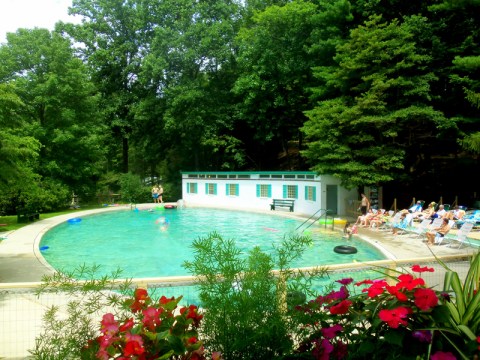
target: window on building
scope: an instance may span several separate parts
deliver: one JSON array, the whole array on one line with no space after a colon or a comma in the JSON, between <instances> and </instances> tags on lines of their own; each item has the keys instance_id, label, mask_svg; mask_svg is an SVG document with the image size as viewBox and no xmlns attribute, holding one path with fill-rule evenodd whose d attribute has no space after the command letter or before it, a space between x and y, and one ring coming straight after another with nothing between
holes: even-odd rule
<instances>
[{"instance_id":1,"label":"window on building","mask_svg":"<svg viewBox=\"0 0 480 360\"><path fill-rule=\"evenodd\" d=\"M287 179L295 179L296 176L294 175L286 175L285 173L284 178Z\"/></svg>"},{"instance_id":2,"label":"window on building","mask_svg":"<svg viewBox=\"0 0 480 360\"><path fill-rule=\"evenodd\" d=\"M239 196L239 184L226 184L226 195L229 196Z\"/></svg>"},{"instance_id":3,"label":"window on building","mask_svg":"<svg viewBox=\"0 0 480 360\"><path fill-rule=\"evenodd\" d=\"M198 190L197 183L187 183L187 193L192 194L197 194L198 192Z\"/></svg>"},{"instance_id":4,"label":"window on building","mask_svg":"<svg viewBox=\"0 0 480 360\"><path fill-rule=\"evenodd\" d=\"M215 183L206 183L205 186L205 193L208 195L217 195L217 184Z\"/></svg>"},{"instance_id":5,"label":"window on building","mask_svg":"<svg viewBox=\"0 0 480 360\"><path fill-rule=\"evenodd\" d=\"M269 184L257 184L256 187L256 196L259 197L271 198L271 189L273 187Z\"/></svg>"},{"instance_id":6,"label":"window on building","mask_svg":"<svg viewBox=\"0 0 480 360\"><path fill-rule=\"evenodd\" d=\"M312 201L316 201L316 187L314 186L305 186L305 200Z\"/></svg>"},{"instance_id":7,"label":"window on building","mask_svg":"<svg viewBox=\"0 0 480 360\"><path fill-rule=\"evenodd\" d=\"M297 199L298 197L298 186L296 185L283 185L283 198L290 198Z\"/></svg>"}]
</instances>

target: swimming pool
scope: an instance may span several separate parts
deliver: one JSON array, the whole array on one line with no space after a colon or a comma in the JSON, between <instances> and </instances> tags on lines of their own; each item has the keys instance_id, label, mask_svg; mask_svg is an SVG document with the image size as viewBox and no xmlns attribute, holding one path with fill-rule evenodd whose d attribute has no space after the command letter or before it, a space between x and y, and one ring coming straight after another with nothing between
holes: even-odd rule
<instances>
[{"instance_id":1,"label":"swimming pool","mask_svg":"<svg viewBox=\"0 0 480 360\"><path fill-rule=\"evenodd\" d=\"M234 239L244 254L257 245L264 251L268 252L272 250L272 244L279 244L285 236L293 232L303 221L287 217L256 213L215 209L193 208L173 210L165 210L160 207L149 210L134 211L122 210L83 217L77 222L67 221L49 230L42 238L39 246L43 257L53 268L63 271L69 271L84 265L101 265L98 276L110 274L118 269L123 269L122 277L135 278L191 275L182 267L183 261L192 260L192 242L200 237L205 237L214 230L226 239ZM358 239L351 240L349 244L358 248L357 254L338 254L333 251L333 247L347 243L337 231L326 231L315 225L306 230L315 243L305 251L303 258L291 266L302 267L385 259L384 255L377 249L369 244Z\"/></svg>"}]
</instances>

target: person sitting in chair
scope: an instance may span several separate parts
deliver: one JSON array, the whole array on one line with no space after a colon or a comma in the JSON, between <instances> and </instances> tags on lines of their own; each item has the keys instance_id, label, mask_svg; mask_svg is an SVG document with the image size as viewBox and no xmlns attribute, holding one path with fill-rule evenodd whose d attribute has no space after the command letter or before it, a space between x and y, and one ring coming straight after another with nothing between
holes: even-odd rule
<instances>
[{"instance_id":1,"label":"person sitting in chair","mask_svg":"<svg viewBox=\"0 0 480 360\"><path fill-rule=\"evenodd\" d=\"M419 220L429 219L433 218L432 217L435 213L435 208L436 204L435 202L431 202L426 209L416 216Z\"/></svg>"},{"instance_id":2,"label":"person sitting in chair","mask_svg":"<svg viewBox=\"0 0 480 360\"><path fill-rule=\"evenodd\" d=\"M409 208L409 212L413 214L421 213L422 211L422 203L421 201L417 201L413 206Z\"/></svg>"},{"instance_id":3,"label":"person sitting in chair","mask_svg":"<svg viewBox=\"0 0 480 360\"><path fill-rule=\"evenodd\" d=\"M443 218L443 220L442 224L438 227L431 230L426 233L427 239L427 244L430 245L434 245L435 243L435 238L438 237L443 237L447 234L450 229L449 222L448 218Z\"/></svg>"},{"instance_id":4,"label":"person sitting in chair","mask_svg":"<svg viewBox=\"0 0 480 360\"><path fill-rule=\"evenodd\" d=\"M402 229L406 229L407 225L408 227L409 219L407 218L408 210L402 210L402 213L398 222L393 224L392 227L392 234L396 236L397 235L399 230Z\"/></svg>"}]
</instances>

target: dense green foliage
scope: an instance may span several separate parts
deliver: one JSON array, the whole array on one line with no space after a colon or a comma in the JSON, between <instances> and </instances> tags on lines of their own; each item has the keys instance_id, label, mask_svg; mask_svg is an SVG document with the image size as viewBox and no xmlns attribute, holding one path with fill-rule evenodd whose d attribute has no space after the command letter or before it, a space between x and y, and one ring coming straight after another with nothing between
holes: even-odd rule
<instances>
[{"instance_id":1,"label":"dense green foliage","mask_svg":"<svg viewBox=\"0 0 480 360\"><path fill-rule=\"evenodd\" d=\"M107 191L119 191L120 182L108 183L117 174L131 172L143 178L157 176L171 189L170 201L179 198L179 170L313 170L338 176L350 188L381 184L392 198L410 195L436 198L458 195L472 204L479 178L471 170L478 165L480 149L479 123L480 109L480 3L476 1L431 0L427 2L385 1L309 0L204 1L186 0L74 0L70 12L83 18L81 25L58 23L55 31L19 29L0 46L0 207L5 213L32 202L23 193L42 193L51 199L51 207L61 206L72 191L85 198L92 197L109 183ZM461 176L463 188L449 188Z\"/></svg>"}]
</instances>

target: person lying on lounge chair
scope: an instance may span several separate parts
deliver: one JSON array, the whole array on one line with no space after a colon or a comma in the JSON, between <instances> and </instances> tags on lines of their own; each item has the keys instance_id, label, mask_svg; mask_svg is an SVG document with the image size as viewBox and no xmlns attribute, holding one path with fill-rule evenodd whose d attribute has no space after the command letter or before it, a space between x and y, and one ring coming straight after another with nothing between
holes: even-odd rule
<instances>
[{"instance_id":1,"label":"person lying on lounge chair","mask_svg":"<svg viewBox=\"0 0 480 360\"><path fill-rule=\"evenodd\" d=\"M407 216L408 211L402 213L398 222L393 224L392 227L392 233L393 235L397 235L399 230L401 229L405 229L408 225L408 221L406 214Z\"/></svg>"},{"instance_id":2,"label":"person lying on lounge chair","mask_svg":"<svg viewBox=\"0 0 480 360\"><path fill-rule=\"evenodd\" d=\"M435 202L431 202L425 210L418 214L414 214L414 217L418 218L420 220L429 219L434 215L435 211L435 207L436 203Z\"/></svg>"},{"instance_id":3,"label":"person lying on lounge chair","mask_svg":"<svg viewBox=\"0 0 480 360\"><path fill-rule=\"evenodd\" d=\"M438 227L431 230L426 233L427 239L427 244L430 245L434 245L436 236L441 237L443 237L449 232L450 228L449 223L449 219L445 218L443 218L443 220L442 224Z\"/></svg>"}]
</instances>

